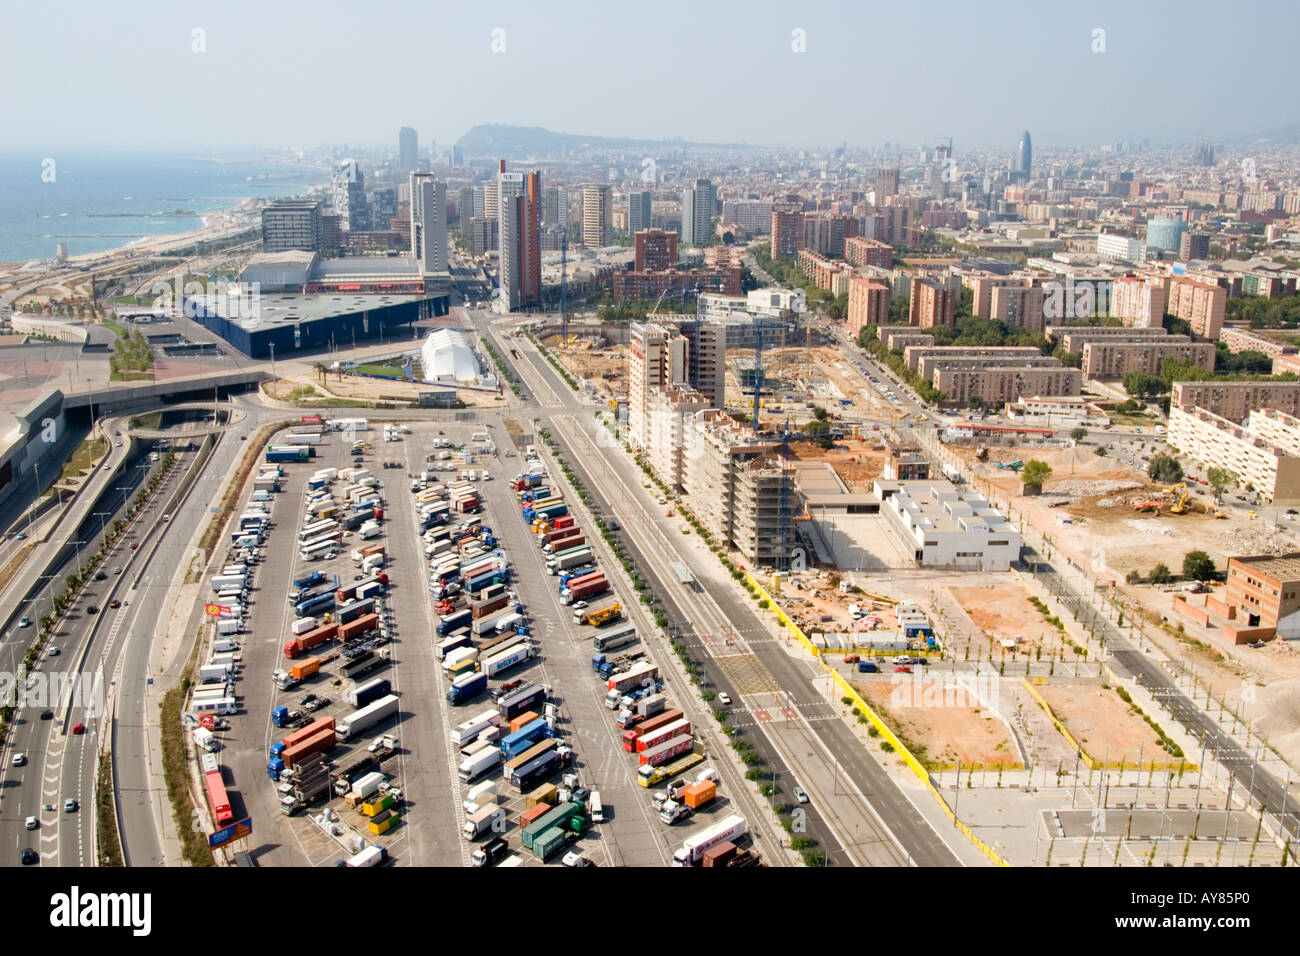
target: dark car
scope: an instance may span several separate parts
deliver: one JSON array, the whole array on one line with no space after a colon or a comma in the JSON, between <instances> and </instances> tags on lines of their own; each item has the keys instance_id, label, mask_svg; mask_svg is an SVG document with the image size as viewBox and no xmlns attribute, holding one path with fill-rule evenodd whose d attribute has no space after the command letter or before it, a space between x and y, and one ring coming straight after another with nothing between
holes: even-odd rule
<instances>
[{"instance_id":1,"label":"dark car","mask_svg":"<svg viewBox=\"0 0 1300 956\"><path fill-rule=\"evenodd\" d=\"M28 848L24 848L21 853L21 863L24 865L30 865L38 863L39 858L35 850Z\"/></svg>"},{"instance_id":2,"label":"dark car","mask_svg":"<svg viewBox=\"0 0 1300 956\"><path fill-rule=\"evenodd\" d=\"M112 599L109 603L108 607L111 609L116 609L121 607L121 601L117 599Z\"/></svg>"},{"instance_id":3,"label":"dark car","mask_svg":"<svg viewBox=\"0 0 1300 956\"><path fill-rule=\"evenodd\" d=\"M87 613L93 615L99 613L99 609L98 606L92 604L87 607Z\"/></svg>"},{"instance_id":4,"label":"dark car","mask_svg":"<svg viewBox=\"0 0 1300 956\"><path fill-rule=\"evenodd\" d=\"M41 720L48 720L53 718L54 714L53 710L49 709L45 709L40 712L39 716Z\"/></svg>"},{"instance_id":5,"label":"dark car","mask_svg":"<svg viewBox=\"0 0 1300 956\"><path fill-rule=\"evenodd\" d=\"M94 575L94 580L99 581L106 580L108 575L104 572L100 571Z\"/></svg>"}]
</instances>

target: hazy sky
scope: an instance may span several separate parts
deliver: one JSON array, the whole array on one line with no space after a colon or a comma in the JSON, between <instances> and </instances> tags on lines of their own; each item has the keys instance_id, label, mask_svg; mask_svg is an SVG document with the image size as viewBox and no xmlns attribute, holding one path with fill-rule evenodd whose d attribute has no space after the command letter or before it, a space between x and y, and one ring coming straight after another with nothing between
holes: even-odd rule
<instances>
[{"instance_id":1,"label":"hazy sky","mask_svg":"<svg viewBox=\"0 0 1300 956\"><path fill-rule=\"evenodd\" d=\"M1149 137L1157 143L1232 137L1299 120L1300 71L1290 48L1300 31L1300 4L1285 0L1209 0L1097 2L797 2L678 0L387 3L380 0L230 0L200 3L159 0L96 2L9 4L0 15L5 42L4 146L31 148L149 147L219 154L242 146L395 145L398 126L415 126L424 150L431 137L444 147L477 123L535 125L570 133L796 146L913 144L951 135L957 145L1014 147L1022 129L1031 129L1037 149ZM1093 52L1095 27L1104 29L1105 52ZM802 30L806 52L793 52L794 30ZM207 51L194 52L196 28Z\"/></svg>"}]
</instances>

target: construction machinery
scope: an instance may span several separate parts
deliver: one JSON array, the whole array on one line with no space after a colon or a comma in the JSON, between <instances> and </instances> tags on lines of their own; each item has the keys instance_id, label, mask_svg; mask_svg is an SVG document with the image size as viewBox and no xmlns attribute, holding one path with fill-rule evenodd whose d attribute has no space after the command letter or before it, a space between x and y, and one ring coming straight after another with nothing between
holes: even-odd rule
<instances>
[{"instance_id":1,"label":"construction machinery","mask_svg":"<svg viewBox=\"0 0 1300 956\"><path fill-rule=\"evenodd\" d=\"M1180 482L1167 489L1166 493L1174 495L1177 499L1174 504L1170 506L1170 512L1174 514L1183 514L1187 512L1187 505L1190 499L1191 494L1186 483Z\"/></svg>"},{"instance_id":2,"label":"construction machinery","mask_svg":"<svg viewBox=\"0 0 1300 956\"><path fill-rule=\"evenodd\" d=\"M1158 515L1165 502L1157 500L1140 500L1133 503L1133 510L1141 512L1154 512Z\"/></svg>"},{"instance_id":3,"label":"construction machinery","mask_svg":"<svg viewBox=\"0 0 1300 956\"><path fill-rule=\"evenodd\" d=\"M994 467L1003 470L1010 470L1018 473L1023 467L1025 463L1021 460L1016 460L1008 463L993 462Z\"/></svg>"}]
</instances>

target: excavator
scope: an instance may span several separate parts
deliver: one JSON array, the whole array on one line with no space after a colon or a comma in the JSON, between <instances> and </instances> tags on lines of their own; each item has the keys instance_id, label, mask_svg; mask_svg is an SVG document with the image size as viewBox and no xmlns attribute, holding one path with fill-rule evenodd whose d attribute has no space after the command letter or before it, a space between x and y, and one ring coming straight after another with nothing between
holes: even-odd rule
<instances>
[{"instance_id":1,"label":"excavator","mask_svg":"<svg viewBox=\"0 0 1300 956\"><path fill-rule=\"evenodd\" d=\"M1175 514L1183 514L1187 512L1187 505L1190 499L1191 494L1186 483L1180 482L1167 489L1166 493L1177 496L1178 500L1169 508L1170 513Z\"/></svg>"}]
</instances>

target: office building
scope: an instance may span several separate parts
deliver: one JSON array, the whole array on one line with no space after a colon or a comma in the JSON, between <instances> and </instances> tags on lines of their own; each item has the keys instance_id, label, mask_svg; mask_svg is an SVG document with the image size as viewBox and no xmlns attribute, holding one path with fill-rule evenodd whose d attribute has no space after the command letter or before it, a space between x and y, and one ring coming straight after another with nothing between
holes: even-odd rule
<instances>
[{"instance_id":1,"label":"office building","mask_svg":"<svg viewBox=\"0 0 1300 956\"><path fill-rule=\"evenodd\" d=\"M484 216L474 216L469 221L466 237L470 247L471 254L476 257L483 256L488 252L496 249L498 242L499 223L497 219Z\"/></svg>"},{"instance_id":2,"label":"office building","mask_svg":"<svg viewBox=\"0 0 1300 956\"><path fill-rule=\"evenodd\" d=\"M705 246L712 235L712 219L716 194L711 181L707 179L697 179L693 188L682 194L682 223L681 234L683 246Z\"/></svg>"},{"instance_id":3,"label":"office building","mask_svg":"<svg viewBox=\"0 0 1300 956\"><path fill-rule=\"evenodd\" d=\"M658 271L666 271L677 268L677 236L675 232L645 228L637 231L634 235L634 268L635 272Z\"/></svg>"},{"instance_id":4,"label":"office building","mask_svg":"<svg viewBox=\"0 0 1300 956\"><path fill-rule=\"evenodd\" d=\"M1015 167L1016 179L1021 182L1028 181L1032 174L1032 142L1030 134L1026 129L1023 133L1018 147Z\"/></svg>"},{"instance_id":5,"label":"office building","mask_svg":"<svg viewBox=\"0 0 1300 956\"><path fill-rule=\"evenodd\" d=\"M419 164L418 133L415 129L408 127L402 127L399 132L399 155L398 168L400 172L409 172L418 168Z\"/></svg>"},{"instance_id":6,"label":"office building","mask_svg":"<svg viewBox=\"0 0 1300 956\"><path fill-rule=\"evenodd\" d=\"M1179 254L1183 237L1187 232L1186 222L1181 219L1172 217L1153 217L1148 220L1146 229L1145 244L1148 250L1156 249L1173 254Z\"/></svg>"},{"instance_id":7,"label":"office building","mask_svg":"<svg viewBox=\"0 0 1300 956\"><path fill-rule=\"evenodd\" d=\"M1202 233L1185 232L1180 241L1179 258L1184 261L1209 259L1210 235Z\"/></svg>"},{"instance_id":8,"label":"office building","mask_svg":"<svg viewBox=\"0 0 1300 956\"><path fill-rule=\"evenodd\" d=\"M449 272L449 259L447 246L446 183L435 179L431 173L416 171L409 174L411 200L410 217L411 254L420 264L421 269L425 274Z\"/></svg>"},{"instance_id":9,"label":"office building","mask_svg":"<svg viewBox=\"0 0 1300 956\"><path fill-rule=\"evenodd\" d=\"M631 191L628 196L627 228L633 235L642 230L649 230L652 226L652 194L650 190Z\"/></svg>"},{"instance_id":10,"label":"office building","mask_svg":"<svg viewBox=\"0 0 1300 956\"><path fill-rule=\"evenodd\" d=\"M481 215L481 208L476 212L475 207L475 191L472 186L464 186L457 191L456 210L461 232L467 231L467 223L476 215Z\"/></svg>"},{"instance_id":11,"label":"office building","mask_svg":"<svg viewBox=\"0 0 1300 956\"><path fill-rule=\"evenodd\" d=\"M1229 557L1222 607L1217 609L1225 612L1230 622L1223 627L1224 636L1239 644L1272 637L1288 640L1300 639L1300 553L1289 554Z\"/></svg>"},{"instance_id":12,"label":"office building","mask_svg":"<svg viewBox=\"0 0 1300 956\"><path fill-rule=\"evenodd\" d=\"M331 203L334 213L338 215L340 228L345 231L365 231L370 229L370 215L365 197L364 178L356 159L346 159L334 164L331 180Z\"/></svg>"},{"instance_id":13,"label":"office building","mask_svg":"<svg viewBox=\"0 0 1300 956\"><path fill-rule=\"evenodd\" d=\"M1101 258L1110 260L1140 263L1146 260L1146 253L1145 244L1140 240L1118 235L1103 233L1099 233L1097 237L1097 255Z\"/></svg>"},{"instance_id":14,"label":"office building","mask_svg":"<svg viewBox=\"0 0 1300 956\"><path fill-rule=\"evenodd\" d=\"M272 203L262 210L262 232L263 252L271 253L298 250L317 252L321 251L322 241L321 205L318 201L301 200L281 200Z\"/></svg>"},{"instance_id":15,"label":"office building","mask_svg":"<svg viewBox=\"0 0 1300 956\"><path fill-rule=\"evenodd\" d=\"M456 168L463 167L465 162L463 146L458 145L451 146L451 165Z\"/></svg>"},{"instance_id":16,"label":"office building","mask_svg":"<svg viewBox=\"0 0 1300 956\"><path fill-rule=\"evenodd\" d=\"M725 224L738 226L755 235L767 234L771 231L773 203L769 201L747 200L723 200L722 205L721 221Z\"/></svg>"},{"instance_id":17,"label":"office building","mask_svg":"<svg viewBox=\"0 0 1300 956\"><path fill-rule=\"evenodd\" d=\"M611 186L603 184L584 186L582 194L583 204L583 245L590 249L603 248L612 242L612 213Z\"/></svg>"},{"instance_id":18,"label":"office building","mask_svg":"<svg viewBox=\"0 0 1300 956\"><path fill-rule=\"evenodd\" d=\"M909 310L909 324L923 328L940 327L954 327L957 294L953 289L940 285L936 282L920 278L913 278L911 284Z\"/></svg>"},{"instance_id":19,"label":"office building","mask_svg":"<svg viewBox=\"0 0 1300 956\"><path fill-rule=\"evenodd\" d=\"M567 229L569 220L567 191L562 187L549 187L544 192L544 210L543 225L548 226L556 226Z\"/></svg>"},{"instance_id":20,"label":"office building","mask_svg":"<svg viewBox=\"0 0 1300 956\"><path fill-rule=\"evenodd\" d=\"M500 184L498 178L494 177L485 182L482 189L483 199L482 215L494 220L498 220L500 213Z\"/></svg>"}]
</instances>

